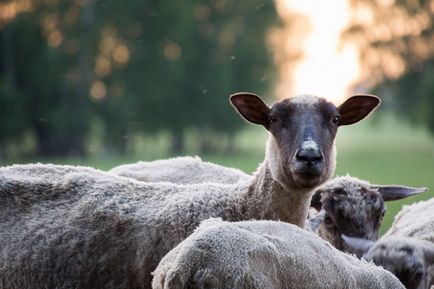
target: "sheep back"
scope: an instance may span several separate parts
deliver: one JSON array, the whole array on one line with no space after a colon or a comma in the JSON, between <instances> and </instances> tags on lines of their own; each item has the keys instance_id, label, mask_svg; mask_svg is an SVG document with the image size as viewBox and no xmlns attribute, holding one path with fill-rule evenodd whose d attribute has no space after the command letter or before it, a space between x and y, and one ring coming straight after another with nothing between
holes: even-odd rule
<instances>
[{"instance_id":1,"label":"sheep back","mask_svg":"<svg viewBox=\"0 0 434 289\"><path fill-rule=\"evenodd\" d=\"M0 288L16 289L53 288L149 288L152 280L151 274L162 257L193 231L201 220L214 216L223 217L231 212L228 206L223 210L217 200L223 199L225 190L218 186L209 185L207 191L193 185L181 187L166 183L153 184L141 182L85 167L64 166L33 164L0 168L0 242L2 246L2 253L0 257ZM195 200L200 193L200 201Z\"/></svg>"},{"instance_id":2,"label":"sheep back","mask_svg":"<svg viewBox=\"0 0 434 289\"><path fill-rule=\"evenodd\" d=\"M190 236L167 254L160 262L154 273L153 289L190 288L288 288L308 289L319 288L404 288L392 274L378 267L340 252L316 236L293 225L281 222L265 221L250 221L233 223L223 222L217 219L212 219L206 221Z\"/></svg>"},{"instance_id":3,"label":"sheep back","mask_svg":"<svg viewBox=\"0 0 434 289\"><path fill-rule=\"evenodd\" d=\"M193 184L209 182L227 184L236 183L240 181L246 181L252 177L238 169L221 166L210 162L204 162L198 157L193 157L185 156L147 162L141 161L131 164L120 165L108 171L117 175L133 178L140 181L159 182L163 181L181 184Z\"/></svg>"}]
</instances>

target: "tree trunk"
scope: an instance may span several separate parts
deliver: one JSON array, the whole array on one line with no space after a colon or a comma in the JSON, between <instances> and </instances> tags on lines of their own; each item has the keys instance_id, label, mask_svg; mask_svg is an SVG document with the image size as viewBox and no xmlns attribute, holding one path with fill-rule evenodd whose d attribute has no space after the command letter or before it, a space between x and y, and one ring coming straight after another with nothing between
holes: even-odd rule
<instances>
[{"instance_id":1,"label":"tree trunk","mask_svg":"<svg viewBox=\"0 0 434 289\"><path fill-rule=\"evenodd\" d=\"M179 130L176 130L172 132L171 152L172 155L179 155L183 153L185 148L184 147L184 136L183 132Z\"/></svg>"},{"instance_id":2,"label":"tree trunk","mask_svg":"<svg viewBox=\"0 0 434 289\"><path fill-rule=\"evenodd\" d=\"M15 93L16 89L15 57L14 48L14 35L11 27L6 26L3 30L2 36L3 52L3 60L5 72L5 78L6 84L12 93Z\"/></svg>"}]
</instances>

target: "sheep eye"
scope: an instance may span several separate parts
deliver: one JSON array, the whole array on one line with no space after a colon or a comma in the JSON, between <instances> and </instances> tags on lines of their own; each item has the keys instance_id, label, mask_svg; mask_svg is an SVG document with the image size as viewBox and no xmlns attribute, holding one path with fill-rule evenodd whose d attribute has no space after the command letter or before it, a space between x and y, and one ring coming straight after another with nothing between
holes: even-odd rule
<instances>
[{"instance_id":1,"label":"sheep eye","mask_svg":"<svg viewBox=\"0 0 434 289\"><path fill-rule=\"evenodd\" d=\"M273 123L277 122L277 117L273 115L271 115L269 119L270 123Z\"/></svg>"},{"instance_id":2,"label":"sheep eye","mask_svg":"<svg viewBox=\"0 0 434 289\"><path fill-rule=\"evenodd\" d=\"M334 118L333 116L332 123L333 123L338 125L340 120L340 117L339 116L335 116Z\"/></svg>"}]
</instances>

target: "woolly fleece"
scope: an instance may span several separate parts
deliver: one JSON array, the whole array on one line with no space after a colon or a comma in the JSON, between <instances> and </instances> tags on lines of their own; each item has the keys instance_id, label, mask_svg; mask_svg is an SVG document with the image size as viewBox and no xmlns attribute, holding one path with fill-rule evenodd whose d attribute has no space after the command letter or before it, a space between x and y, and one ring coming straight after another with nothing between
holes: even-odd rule
<instances>
[{"instance_id":1,"label":"woolly fleece","mask_svg":"<svg viewBox=\"0 0 434 289\"><path fill-rule=\"evenodd\" d=\"M345 289L349 288L358 289L395 289L404 288L397 278L389 272L371 264L339 251L313 234L288 223L269 221L251 221L231 223L215 219L211 219L203 222L199 228L189 237L168 253L161 261L154 273L153 289L211 288L216 289L222 288L265 289Z\"/></svg>"},{"instance_id":2,"label":"woolly fleece","mask_svg":"<svg viewBox=\"0 0 434 289\"><path fill-rule=\"evenodd\" d=\"M230 184L248 180L252 177L238 169L226 167L203 161L198 157L185 156L147 162L141 161L131 164L119 165L108 172L123 176L133 178L140 181L159 182L170 182L180 184L191 184L211 182L215 183Z\"/></svg>"},{"instance_id":3,"label":"woolly fleece","mask_svg":"<svg viewBox=\"0 0 434 289\"><path fill-rule=\"evenodd\" d=\"M57 288L151 288L151 273L165 254L192 233L202 220L217 216L229 221L260 219L284 220L304 224L306 216L297 216L293 213L301 206L309 207L311 193L296 192L306 197L302 199L289 192L271 178L267 162L264 161L251 181L234 185L213 184L191 185L177 185L169 183L146 183L85 167L34 164L13 166L0 168L0 241L2 248L0 259L0 288L16 289Z\"/></svg>"}]
</instances>

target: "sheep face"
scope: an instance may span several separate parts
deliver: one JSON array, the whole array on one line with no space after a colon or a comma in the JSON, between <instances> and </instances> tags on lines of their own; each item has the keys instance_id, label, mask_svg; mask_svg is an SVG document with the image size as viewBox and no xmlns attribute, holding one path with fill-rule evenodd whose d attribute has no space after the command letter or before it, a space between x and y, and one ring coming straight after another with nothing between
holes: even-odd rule
<instances>
[{"instance_id":1,"label":"sheep face","mask_svg":"<svg viewBox=\"0 0 434 289\"><path fill-rule=\"evenodd\" d=\"M327 239L338 249L346 252L355 253L350 246L349 246L342 240L341 235L355 236L365 238L369 240L377 240L379 228L386 210L383 200L375 190L369 190L358 196L347 196L347 192L343 191L334 192L332 197L325 200L324 205L325 215L323 223L319 228L325 227L326 229L324 234L328 234Z\"/></svg>"},{"instance_id":2,"label":"sheep face","mask_svg":"<svg viewBox=\"0 0 434 289\"><path fill-rule=\"evenodd\" d=\"M363 238L374 241L378 239L378 233L380 225L386 210L382 196L375 187L369 185L368 183L351 179L345 179L325 185L314 194L321 194L322 209L324 210L325 214L323 223L318 228L319 234L324 238L329 241L339 250L352 253L358 253L341 238L343 234L349 236Z\"/></svg>"},{"instance_id":3,"label":"sheep face","mask_svg":"<svg viewBox=\"0 0 434 289\"><path fill-rule=\"evenodd\" d=\"M434 250L432 244L423 244L427 241L414 240L407 238L385 238L387 239L381 240L371 247L369 251L364 255L364 259L371 261L389 271L395 275L407 289L429 289L429 281L427 276L427 268L432 262Z\"/></svg>"},{"instance_id":4,"label":"sheep face","mask_svg":"<svg viewBox=\"0 0 434 289\"><path fill-rule=\"evenodd\" d=\"M357 254L360 258L363 253L344 241L342 235L374 241L378 239L379 229L386 210L384 202L406 198L426 191L426 188L420 188L397 185L374 185L362 180L348 176L338 177L326 183L317 190L312 198L311 205L318 210L323 210L322 221L319 225L318 230L319 235L330 242L338 249L342 251Z\"/></svg>"},{"instance_id":5,"label":"sheep face","mask_svg":"<svg viewBox=\"0 0 434 289\"><path fill-rule=\"evenodd\" d=\"M266 159L269 163L272 176L284 186L290 189L312 189L330 178L335 168L335 149L334 140L339 126L357 122L365 117L378 106L379 100L376 96L359 95L351 97L342 105L338 107L319 97L307 95L297 96L281 100L269 107L257 95L246 93L238 93L231 96L231 103L243 118L253 123L262 125L271 133L267 145Z\"/></svg>"}]
</instances>

